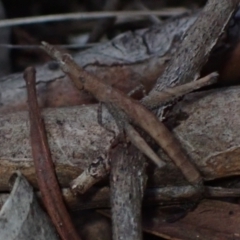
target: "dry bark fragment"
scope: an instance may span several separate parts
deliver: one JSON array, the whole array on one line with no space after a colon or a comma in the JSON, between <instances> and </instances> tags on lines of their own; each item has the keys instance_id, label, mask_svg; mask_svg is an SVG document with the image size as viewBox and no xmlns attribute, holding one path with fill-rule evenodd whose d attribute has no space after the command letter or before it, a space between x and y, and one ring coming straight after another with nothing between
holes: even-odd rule
<instances>
[{"instance_id":1,"label":"dry bark fragment","mask_svg":"<svg viewBox=\"0 0 240 240\"><path fill-rule=\"evenodd\" d=\"M145 169L145 162L141 153L132 145L127 148L126 146L122 146L119 144L117 148L113 149L111 165L111 200L112 210L113 232L113 239L130 239L128 240L142 239L141 217L141 213L142 199L146 183L146 179L144 171Z\"/></svg>"},{"instance_id":2,"label":"dry bark fragment","mask_svg":"<svg viewBox=\"0 0 240 240\"><path fill-rule=\"evenodd\" d=\"M240 89L236 87L221 89L190 94L177 103L171 112L169 119L166 123L174 133L193 162L201 172L205 181L232 176L240 175L240 168L238 159L240 151L239 148L240 144L239 121L239 93ZM62 186L67 187L69 182L78 176L85 168L91 164L92 160L105 153L110 147L113 135L97 124L97 106L95 105L68 108L48 109L43 111L48 138L58 177ZM0 156L0 190L4 191L8 190L8 180L12 173L18 169L22 169L21 170L34 187L37 187L29 142L29 121L27 112L20 112L13 114L0 116L0 143L1 147ZM157 169L149 174L149 186L158 186L182 184L187 184L171 162L166 156L162 156L167 165L164 169ZM118 133L117 127L107 111L103 109L103 120L107 122L109 127ZM79 141L82 137L85 141Z\"/></svg>"}]
</instances>

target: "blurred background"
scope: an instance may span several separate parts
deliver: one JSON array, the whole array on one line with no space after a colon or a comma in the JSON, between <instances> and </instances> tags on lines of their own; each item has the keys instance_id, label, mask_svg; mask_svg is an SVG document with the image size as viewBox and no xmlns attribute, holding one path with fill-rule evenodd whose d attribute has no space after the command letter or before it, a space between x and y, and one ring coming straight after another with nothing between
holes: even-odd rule
<instances>
[{"instance_id":1,"label":"blurred background","mask_svg":"<svg viewBox=\"0 0 240 240\"><path fill-rule=\"evenodd\" d=\"M59 45L69 45L69 51L79 51L93 45L100 41L107 41L120 33L125 31L138 29L148 27L154 24L159 24L167 18L175 17L179 15L185 14L190 11L194 11L205 4L206 0L120 0L27 0L2 0L0 3L0 15L1 19L7 19L49 15L50 14L58 14L84 12L90 12L142 10L146 11L151 10L164 10L170 7L168 16L159 17L155 16L145 17L122 17L107 19L99 19L79 20L65 21L63 16L62 20L57 22L49 22L38 24L24 25L8 27L2 27L0 33L0 60L1 64L0 69L0 75L2 76L9 73L21 71L30 64L40 64L50 59L40 50L36 46L42 40Z\"/></svg>"}]
</instances>

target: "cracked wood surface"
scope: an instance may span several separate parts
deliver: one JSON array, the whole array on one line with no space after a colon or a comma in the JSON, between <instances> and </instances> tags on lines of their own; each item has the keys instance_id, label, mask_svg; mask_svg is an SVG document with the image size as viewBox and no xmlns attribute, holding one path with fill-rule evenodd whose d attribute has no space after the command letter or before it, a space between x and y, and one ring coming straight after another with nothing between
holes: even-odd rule
<instances>
[{"instance_id":1,"label":"cracked wood surface","mask_svg":"<svg viewBox=\"0 0 240 240\"><path fill-rule=\"evenodd\" d=\"M238 159L240 148L239 116L238 113L240 88L237 87L198 93L193 93L187 96L174 107L171 115L167 123L173 130L175 135L194 163L201 172L205 180L209 180L224 177L238 175L240 174L240 167ZM52 156L56 164L57 173L62 186L68 186L69 182L78 176L82 171L86 167L96 158L108 150L113 135L97 124L97 106L93 105L88 106L53 109L48 109L43 111L47 129ZM7 181L12 173L17 169L21 169L22 173L36 185L36 181L34 175L34 170L31 158L28 127L29 125L27 112L20 112L18 113L5 115L0 117L0 143L1 147L0 156L0 190L4 190L8 189ZM165 160L169 162L162 171L155 169L149 175L148 186L164 186L167 184L187 184L179 172L165 155ZM118 132L116 125L108 113L103 110L103 120L107 122L111 128Z\"/></svg>"}]
</instances>

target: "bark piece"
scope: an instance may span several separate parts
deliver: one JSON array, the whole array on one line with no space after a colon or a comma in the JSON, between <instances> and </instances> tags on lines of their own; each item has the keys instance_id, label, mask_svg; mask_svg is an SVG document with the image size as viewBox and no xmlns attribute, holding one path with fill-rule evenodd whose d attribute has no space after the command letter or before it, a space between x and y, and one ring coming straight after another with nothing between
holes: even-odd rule
<instances>
[{"instance_id":1,"label":"bark piece","mask_svg":"<svg viewBox=\"0 0 240 240\"><path fill-rule=\"evenodd\" d=\"M141 213L142 199L146 183L145 166L145 162L142 154L132 145L128 148L125 146L121 146L119 144L112 154L111 169L111 202L112 210L113 232L113 239L119 240L122 239L130 239L128 240L142 239L141 217Z\"/></svg>"},{"instance_id":2,"label":"bark piece","mask_svg":"<svg viewBox=\"0 0 240 240\"><path fill-rule=\"evenodd\" d=\"M240 167L238 159L240 149L239 116L238 111L240 107L239 99L240 87L228 88L189 94L173 108L172 113L167 123L170 129L173 129L175 135L180 141L185 150L199 170L205 180L209 180L231 176L240 174ZM58 177L62 186L68 186L69 182L78 176L91 162L109 149L113 136L98 124L97 119L97 105L54 109L47 109L43 111L52 157L57 169ZM0 143L1 147L0 154L0 190L8 190L8 180L12 173L18 169L21 169L26 177L31 180L31 183L36 187L36 183L35 176L29 143L28 116L26 112L17 113L1 116L0 121ZM150 171L148 184L151 186L164 186L167 184L177 185L186 184L180 173L176 170L175 166L170 163L166 156L161 155L168 164L163 170L157 169ZM103 110L103 121L108 123L111 129L118 131L114 122L107 111ZM79 139L85 139L81 142Z\"/></svg>"},{"instance_id":3,"label":"bark piece","mask_svg":"<svg viewBox=\"0 0 240 240\"><path fill-rule=\"evenodd\" d=\"M0 239L10 240L15 239L21 240L32 239L34 235L34 237L40 240L51 239L55 240L59 239L55 230L55 229L50 220L43 210L40 207L35 196L32 188L24 177L19 173L14 176L16 177L13 188L9 197L3 206L0 212Z\"/></svg>"}]
</instances>

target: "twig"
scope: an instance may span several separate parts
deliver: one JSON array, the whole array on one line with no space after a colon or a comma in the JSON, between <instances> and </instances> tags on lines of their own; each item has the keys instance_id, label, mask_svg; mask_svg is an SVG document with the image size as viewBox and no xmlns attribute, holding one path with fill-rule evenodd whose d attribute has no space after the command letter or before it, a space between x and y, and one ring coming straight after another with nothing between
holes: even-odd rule
<instances>
[{"instance_id":1,"label":"twig","mask_svg":"<svg viewBox=\"0 0 240 240\"><path fill-rule=\"evenodd\" d=\"M90 48L98 45L96 44L98 43L93 43L89 44L69 44L53 45L57 48L74 49L85 49ZM27 45L11 44L0 44L0 48L15 49L37 49L41 48L41 45Z\"/></svg>"},{"instance_id":2,"label":"twig","mask_svg":"<svg viewBox=\"0 0 240 240\"><path fill-rule=\"evenodd\" d=\"M41 117L40 110L38 106L36 93L35 82L35 68L30 67L25 70L24 74L24 78L26 82L27 89L28 95L29 115L30 119L30 136L31 140L32 152L38 183L43 199L44 204L61 238L66 240L73 239L79 240L80 238L74 228L70 217L64 204L60 188L57 181L49 147L43 121Z\"/></svg>"},{"instance_id":3,"label":"twig","mask_svg":"<svg viewBox=\"0 0 240 240\"><path fill-rule=\"evenodd\" d=\"M1 20L0 23L0 27L9 27L16 26L33 24L51 22L61 21L80 20L89 20L102 18L121 17L129 17L144 16L155 15L165 17L173 16L177 16L187 12L188 11L184 8L167 8L162 10L154 11L126 11L98 12L81 12L77 13L61 14L57 14L41 16L32 17L20 18Z\"/></svg>"},{"instance_id":4,"label":"twig","mask_svg":"<svg viewBox=\"0 0 240 240\"><path fill-rule=\"evenodd\" d=\"M158 93L159 94L153 97L155 98L148 98L149 101L143 101L144 105L149 108L151 108L153 102L155 102L154 105L161 105L164 103L172 101L189 93L193 91L212 84L215 83L219 75L217 72L214 72L196 81L192 81L185 84L174 87L164 89L164 90Z\"/></svg>"},{"instance_id":5,"label":"twig","mask_svg":"<svg viewBox=\"0 0 240 240\"><path fill-rule=\"evenodd\" d=\"M109 158L107 154L106 156L99 156L96 160L91 163L89 167L84 170L82 174L71 182L70 185L71 188L74 193L78 193L82 194L86 192L89 188L102 179L109 174L110 164Z\"/></svg>"},{"instance_id":6,"label":"twig","mask_svg":"<svg viewBox=\"0 0 240 240\"><path fill-rule=\"evenodd\" d=\"M214 187L205 187L205 196L209 198L221 198L234 197L239 198L240 194L240 192L239 188L230 188Z\"/></svg>"}]
</instances>

